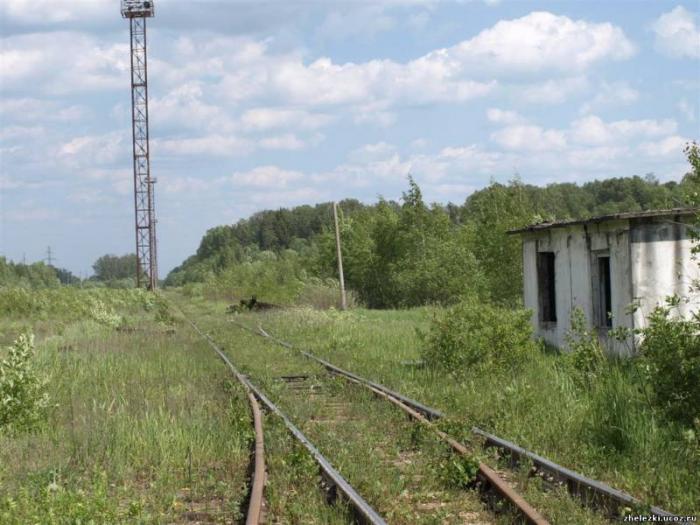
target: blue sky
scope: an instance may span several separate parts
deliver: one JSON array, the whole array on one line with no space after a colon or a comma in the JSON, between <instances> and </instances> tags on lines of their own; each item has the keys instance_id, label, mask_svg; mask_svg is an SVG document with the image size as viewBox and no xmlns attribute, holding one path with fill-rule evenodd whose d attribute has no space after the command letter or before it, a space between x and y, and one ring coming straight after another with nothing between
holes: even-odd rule
<instances>
[{"instance_id":1,"label":"blue sky","mask_svg":"<svg viewBox=\"0 0 700 525\"><path fill-rule=\"evenodd\" d=\"M651 173L663 181L679 179L688 169L681 150L686 141L700 138L700 22L698 2L631 1L544 2L395 0L380 2L348 1L269 2L156 0L156 16L149 21L149 76L153 174L156 178L160 270L163 275L195 250L205 229L241 219L259 210L352 197L372 203L378 195L398 199L411 172L430 201L462 203L470 193L494 180L507 181L517 173L527 183L541 184ZM120 18L117 0L3 0L0 10L0 253L14 260L41 260L50 244L59 265L89 276L92 262L105 253L123 254L134 251L127 21Z\"/></svg>"}]
</instances>

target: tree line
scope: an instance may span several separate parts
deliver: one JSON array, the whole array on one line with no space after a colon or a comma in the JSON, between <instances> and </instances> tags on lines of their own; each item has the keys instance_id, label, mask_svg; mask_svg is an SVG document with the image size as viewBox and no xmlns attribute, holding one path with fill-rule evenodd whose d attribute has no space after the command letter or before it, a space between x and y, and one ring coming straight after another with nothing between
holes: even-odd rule
<instances>
[{"instance_id":1,"label":"tree line","mask_svg":"<svg viewBox=\"0 0 700 525\"><path fill-rule=\"evenodd\" d=\"M465 295L504 305L514 305L520 302L522 286L522 260L519 237L506 234L508 230L536 222L581 218L617 212L688 206L697 187L696 179L688 174L679 182L660 183L653 175L598 180L582 184L560 183L540 187L524 183L516 178L506 184L493 182L487 187L468 196L462 204L427 204L418 185L409 175L407 190L398 202L380 198L376 203L367 205L351 198L339 202L346 285L369 307L382 308L455 303ZM337 277L330 202L316 205L263 211L234 224L215 227L206 232L197 251L167 276L166 285L181 285L211 280L237 267L254 264L283 269L275 273L282 286L285 275L292 279Z\"/></svg>"},{"instance_id":2,"label":"tree line","mask_svg":"<svg viewBox=\"0 0 700 525\"><path fill-rule=\"evenodd\" d=\"M86 280L81 279L68 270L41 262L29 263L17 263L8 260L4 257L0 257L0 286L11 287L38 288L52 288L64 285L99 284L120 287L134 287L134 276L136 264L136 254L129 254L120 256L108 254L98 258L92 266L94 274Z\"/></svg>"}]
</instances>

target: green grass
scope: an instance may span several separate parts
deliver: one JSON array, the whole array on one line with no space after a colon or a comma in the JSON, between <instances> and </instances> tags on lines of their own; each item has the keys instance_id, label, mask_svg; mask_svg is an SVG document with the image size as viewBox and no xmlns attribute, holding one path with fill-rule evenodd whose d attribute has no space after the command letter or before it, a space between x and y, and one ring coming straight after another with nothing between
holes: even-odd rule
<instances>
[{"instance_id":1,"label":"green grass","mask_svg":"<svg viewBox=\"0 0 700 525\"><path fill-rule=\"evenodd\" d=\"M424 436L419 447L416 442L416 425L385 401L377 399L368 391L327 375L320 367L250 334L232 330L221 315L203 315L199 312L198 321L224 348L239 368L261 387L300 428L367 501L390 523L403 524L436 523L462 523L465 519L480 522L491 522L492 518L485 511L478 494L448 484L442 472L448 453L445 446L430 434ZM291 390L281 375L309 375L301 392Z\"/></svg>"},{"instance_id":2,"label":"green grass","mask_svg":"<svg viewBox=\"0 0 700 525\"><path fill-rule=\"evenodd\" d=\"M586 475L627 491L644 501L678 513L697 513L700 508L700 486L697 482L697 472L700 466L697 450L684 441L682 429L672 423L662 421L649 407L634 371L623 362L610 362L607 370L596 383L588 386L578 384L567 360L557 355L537 353L516 373L484 373L464 371L454 374L432 371L415 364L420 360L422 340L416 330L427 330L435 309L423 308L403 311L354 310L345 312L299 309L260 315L249 314L239 318L252 324L261 323L275 335L312 351L338 365L377 381L445 412L449 417L440 424L466 439L472 426L478 426ZM561 522L560 504L553 504L551 513Z\"/></svg>"},{"instance_id":3,"label":"green grass","mask_svg":"<svg viewBox=\"0 0 700 525\"><path fill-rule=\"evenodd\" d=\"M135 291L77 290L38 292L34 296L0 289L0 356L22 329L36 333L38 371L47 376L52 405L48 420L34 433L12 436L0 434L0 523L181 523L195 520L234 524L245 514L252 429L246 396L208 346L170 309ZM610 369L589 386L577 381L566 358L538 352L516 373L437 373L420 365L422 337L436 308L397 311L294 309L235 317L253 327L259 323L278 336L447 413L438 425L470 445L479 458L508 473L501 461L481 449L468 430L475 424L566 466L674 512L691 515L700 509L700 487L697 482L700 459L677 426L665 422L651 411L630 366L610 362ZM392 523L511 522L509 514L494 516L473 492L462 487L451 453L428 432L405 418L393 407L360 388L327 376L318 366L229 323L224 303L171 294L222 344L235 363L270 395L373 506ZM329 506L320 487L318 470L306 451L293 441L277 417L264 416L268 473L266 494L269 523L349 523L352 515L342 502ZM531 503L554 523L601 523L601 517L584 509L561 490L543 491L538 480L529 477L526 466L507 475ZM320 386L326 394L314 397L309 389L293 394L279 375L310 374L308 384Z\"/></svg>"},{"instance_id":4,"label":"green grass","mask_svg":"<svg viewBox=\"0 0 700 525\"><path fill-rule=\"evenodd\" d=\"M0 524L124 523L237 522L245 515L252 428L246 396L208 346L187 325L170 323L170 317L154 307L145 312L139 294L99 291L101 300L127 321L117 329L81 315L84 305L94 292L69 290L64 298L58 291L43 295L38 315L30 317L24 312L8 311L0 323L3 343L11 342L21 330L29 328L37 334L36 369L48 377L52 408L48 420L36 432L13 436L0 434ZM327 508L314 476L301 480L285 461L294 443L275 418L264 418L268 443L270 513L276 522L347 523L343 508ZM286 494L291 482L301 494L297 499Z\"/></svg>"},{"instance_id":5,"label":"green grass","mask_svg":"<svg viewBox=\"0 0 700 525\"><path fill-rule=\"evenodd\" d=\"M332 379L316 364L237 327L228 321L222 305L201 302L195 306L189 305L190 311L226 350L239 367L263 388L293 419L349 481L390 523L414 523L513 522L513 516L507 512L496 516L481 502L478 492L464 489L464 480L455 480L453 464L459 460L435 435L409 419L392 405L376 397L368 391L339 378ZM235 317L254 327L257 321L283 324L299 321L334 350L351 344L348 335L326 330L323 326L328 319L347 318L350 314L304 310L280 312L269 316L247 315ZM602 523L603 519L573 503L567 495L531 490L540 505L551 510L550 515L567 516L556 522L573 524ZM280 375L309 375L305 383L313 386L300 394L289 389ZM347 323L359 327L367 320L352 316ZM414 311L407 314L417 324L425 312ZM376 367L383 361L380 355L369 366ZM476 442L472 447L477 454L483 454ZM520 481L513 475L513 483L517 485ZM326 394L314 395L315 390Z\"/></svg>"}]
</instances>

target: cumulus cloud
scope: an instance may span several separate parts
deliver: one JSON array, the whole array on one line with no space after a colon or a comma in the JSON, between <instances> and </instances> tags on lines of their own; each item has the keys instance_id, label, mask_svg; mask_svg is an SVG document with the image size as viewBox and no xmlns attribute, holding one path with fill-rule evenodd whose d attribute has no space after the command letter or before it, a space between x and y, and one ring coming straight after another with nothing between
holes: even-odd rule
<instances>
[{"instance_id":1,"label":"cumulus cloud","mask_svg":"<svg viewBox=\"0 0 700 525\"><path fill-rule=\"evenodd\" d=\"M513 91L513 97L517 100L535 104L559 104L568 99L571 95L583 92L590 86L587 78L583 76L577 76L575 77L569 77L550 79L518 86Z\"/></svg>"},{"instance_id":2,"label":"cumulus cloud","mask_svg":"<svg viewBox=\"0 0 700 525\"><path fill-rule=\"evenodd\" d=\"M527 151L545 151L560 150L566 147L567 143L565 135L562 131L556 130L546 130L538 126L532 125L513 125L494 132L491 136L492 140L505 148L510 150Z\"/></svg>"},{"instance_id":3,"label":"cumulus cloud","mask_svg":"<svg viewBox=\"0 0 700 525\"><path fill-rule=\"evenodd\" d=\"M296 135L289 133L281 135L273 136L264 138L260 142L261 147L268 149L285 150L298 150L303 149L306 145L304 141L299 139Z\"/></svg>"},{"instance_id":4,"label":"cumulus cloud","mask_svg":"<svg viewBox=\"0 0 700 525\"><path fill-rule=\"evenodd\" d=\"M121 89L129 82L129 43L107 44L101 39L83 33L67 32L22 34L0 39L0 76L3 80L3 92L25 94L28 85L32 85L32 90L51 95Z\"/></svg>"},{"instance_id":5,"label":"cumulus cloud","mask_svg":"<svg viewBox=\"0 0 700 525\"><path fill-rule=\"evenodd\" d=\"M70 166L84 167L112 163L119 159L128 158L131 147L126 132L119 131L102 134L88 135L76 137L62 144L58 150L58 158Z\"/></svg>"},{"instance_id":6,"label":"cumulus cloud","mask_svg":"<svg viewBox=\"0 0 700 525\"><path fill-rule=\"evenodd\" d=\"M187 128L198 130L209 130L213 132L232 132L235 128L234 119L219 106L203 101L206 97L203 81L195 80L177 86L161 97L151 97L149 108L154 125L169 126L179 129Z\"/></svg>"},{"instance_id":7,"label":"cumulus cloud","mask_svg":"<svg viewBox=\"0 0 700 525\"><path fill-rule=\"evenodd\" d=\"M596 95L582 106L580 112L584 114L605 108L625 106L636 102L639 98L639 92L635 89L631 87L625 82L613 82L609 83L604 81L598 86Z\"/></svg>"},{"instance_id":8,"label":"cumulus cloud","mask_svg":"<svg viewBox=\"0 0 700 525\"><path fill-rule=\"evenodd\" d=\"M351 160L360 162L374 160L381 158L385 158L395 153L396 149L394 145L382 141L376 143L366 144L350 152L348 156Z\"/></svg>"},{"instance_id":9,"label":"cumulus cloud","mask_svg":"<svg viewBox=\"0 0 700 525\"><path fill-rule=\"evenodd\" d=\"M500 21L491 28L483 31L475 37L449 49L434 52L430 56L440 57L447 62L456 60L476 64L490 70L505 71L509 73L515 71L528 72L548 70L571 71L582 71L599 61L627 59L635 53L635 47L620 28L609 23L593 23L582 20L573 20L565 16L558 16L548 12L534 12L519 19Z\"/></svg>"},{"instance_id":10,"label":"cumulus cloud","mask_svg":"<svg viewBox=\"0 0 700 525\"><path fill-rule=\"evenodd\" d=\"M638 148L639 151L648 156L655 157L678 157L680 153L689 139L678 135L674 135L657 141L649 141L641 143Z\"/></svg>"},{"instance_id":11,"label":"cumulus cloud","mask_svg":"<svg viewBox=\"0 0 700 525\"><path fill-rule=\"evenodd\" d=\"M647 119L641 120L622 120L606 123L600 117L592 115L573 121L571 128L571 134L574 141L586 144L604 144L624 140L635 137L656 137L675 133L678 124L672 119L656 120Z\"/></svg>"},{"instance_id":12,"label":"cumulus cloud","mask_svg":"<svg viewBox=\"0 0 700 525\"><path fill-rule=\"evenodd\" d=\"M236 136L224 135L215 133L213 134L193 137L156 140L153 141L152 150L171 155L210 155L226 157L245 155L253 151L254 145L250 140Z\"/></svg>"},{"instance_id":13,"label":"cumulus cloud","mask_svg":"<svg viewBox=\"0 0 700 525\"><path fill-rule=\"evenodd\" d=\"M661 15L654 23L652 28L656 36L655 43L658 50L670 56L680 58L684 57L693 58L700 58L700 29L696 23L696 16L682 6L678 6L672 10Z\"/></svg>"},{"instance_id":14,"label":"cumulus cloud","mask_svg":"<svg viewBox=\"0 0 700 525\"><path fill-rule=\"evenodd\" d=\"M54 25L59 23L72 22L80 20L87 20L104 19L115 16L118 12L118 8L112 0L91 0L87 1L65 0L4 0L0 5L0 18L23 25Z\"/></svg>"},{"instance_id":15,"label":"cumulus cloud","mask_svg":"<svg viewBox=\"0 0 700 525\"><path fill-rule=\"evenodd\" d=\"M634 53L634 47L620 28L608 23L592 23L544 12L536 12L514 20L502 21L476 35L453 46L437 49L415 59L403 62L386 59L339 63L323 55L308 62L299 51L274 52L269 42L219 36L202 42L186 36L179 38L175 46L177 54L154 61L157 74L175 87L194 75L206 75L214 80L213 95L234 104L250 101L275 99L306 113L298 116L283 108L276 109L262 107L243 116L248 127L274 127L276 122L309 117L308 127L317 126L312 117L313 109L346 106L353 107L356 121L390 125L396 119L391 108L407 105L443 103L462 103L492 93L502 79L510 79L517 74L532 75L545 72L569 75L563 78L536 82L524 86L519 96L535 102L561 101L571 93L586 88L586 80L581 74L596 63L627 58Z\"/></svg>"},{"instance_id":16,"label":"cumulus cloud","mask_svg":"<svg viewBox=\"0 0 700 525\"><path fill-rule=\"evenodd\" d=\"M291 127L306 130L312 130L320 128L327 125L333 120L331 116L327 114L313 113L303 110L291 108L281 108L259 107L246 110L241 117L241 123L245 128L255 130L266 130L287 127Z\"/></svg>"},{"instance_id":17,"label":"cumulus cloud","mask_svg":"<svg viewBox=\"0 0 700 525\"><path fill-rule=\"evenodd\" d=\"M48 121L69 122L74 122L82 119L89 115L90 111L85 105L71 104L62 104L53 100L33 98L31 97L5 97L0 100L0 118L5 119L5 122L11 120L15 122L35 122L39 121L44 122Z\"/></svg>"},{"instance_id":18,"label":"cumulus cloud","mask_svg":"<svg viewBox=\"0 0 700 525\"><path fill-rule=\"evenodd\" d=\"M227 179L234 184L241 184L249 186L263 187L267 187L271 189L285 187L290 183L298 181L305 177L301 172L283 169L272 165L264 165L245 172L236 172Z\"/></svg>"},{"instance_id":19,"label":"cumulus cloud","mask_svg":"<svg viewBox=\"0 0 700 525\"><path fill-rule=\"evenodd\" d=\"M490 122L501 124L515 124L525 122L523 121L527 120L518 113L514 111L507 110L503 110L498 108L489 108L487 111L487 117Z\"/></svg>"}]
</instances>

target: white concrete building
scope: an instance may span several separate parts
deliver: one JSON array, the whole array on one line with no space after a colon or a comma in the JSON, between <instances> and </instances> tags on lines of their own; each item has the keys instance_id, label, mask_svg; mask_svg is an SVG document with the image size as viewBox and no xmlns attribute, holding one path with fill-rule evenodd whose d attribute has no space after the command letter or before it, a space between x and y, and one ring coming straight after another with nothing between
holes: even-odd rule
<instances>
[{"instance_id":1,"label":"white concrete building","mask_svg":"<svg viewBox=\"0 0 700 525\"><path fill-rule=\"evenodd\" d=\"M670 295L691 296L691 302L680 309L684 316L698 309L698 293L690 291L692 282L700 278L699 261L692 259L691 223L696 219L697 210L672 209L613 214L582 220L535 224L509 233L521 234L523 242L524 306L533 312L532 321L536 335L563 349L566 345L566 335L570 328L570 315L575 306L582 309L591 327L595 327L609 349L619 353L628 353L633 350L634 342L619 343L607 337L609 330L619 326L634 328L643 327L650 311ZM629 311L633 302L640 306L633 314Z\"/></svg>"}]
</instances>

